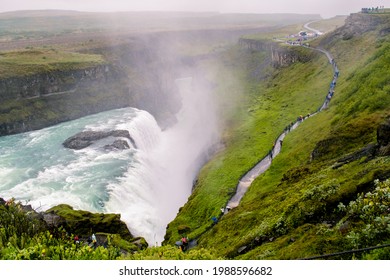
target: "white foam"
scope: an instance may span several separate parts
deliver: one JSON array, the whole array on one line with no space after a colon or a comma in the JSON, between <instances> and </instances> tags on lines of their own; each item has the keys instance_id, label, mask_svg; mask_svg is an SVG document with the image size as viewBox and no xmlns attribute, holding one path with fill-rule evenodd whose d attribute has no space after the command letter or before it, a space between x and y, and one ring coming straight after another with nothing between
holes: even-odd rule
<instances>
[{"instance_id":1,"label":"white foam","mask_svg":"<svg viewBox=\"0 0 390 280\"><path fill-rule=\"evenodd\" d=\"M183 108L177 116L178 122L174 127L162 132L153 117L147 112L129 108L116 110L88 117L46 129L25 134L15 138L21 146L3 156L4 162L10 159L16 166L24 159L19 159L13 154L23 157L28 156L34 165L22 168L5 166L0 162L0 180L16 172L22 172L27 179L14 179L15 185L7 181L6 189L1 189L4 185L0 183L0 196L27 201L35 208L45 210L55 205L65 203L75 208L94 212L99 211L119 213L134 235L144 237L150 245L158 244L163 240L166 226L175 216L178 210L186 201L191 192L193 181L200 167L206 159L205 155L209 147L218 140L218 131L212 101L206 91L196 90L192 87L192 79L183 79L177 82L183 93ZM138 149L106 152L102 147L106 143L102 141L78 151L69 150L62 147L61 143L68 137L83 130L111 130L122 129L128 130Z\"/></svg>"},{"instance_id":2,"label":"white foam","mask_svg":"<svg viewBox=\"0 0 390 280\"><path fill-rule=\"evenodd\" d=\"M12 168L0 167L0 178L7 178L9 174L11 174L13 170Z\"/></svg>"},{"instance_id":3,"label":"white foam","mask_svg":"<svg viewBox=\"0 0 390 280\"><path fill-rule=\"evenodd\" d=\"M206 91L195 90L192 86L192 79L188 78L177 81L182 90L183 98L183 106L177 117L179 122L173 127L161 133L153 117L146 113L141 113L131 122L134 126L128 127L121 123L119 127L129 130L139 149L134 159L140 163L136 168L130 168L126 178L119 184L111 186L112 194L106 209L123 213L122 217L134 233L139 233L151 244L159 244L164 238L166 225L176 216L178 210L186 201L192 190L192 184L200 167L205 161L208 148L218 140L218 130L213 108L213 103ZM130 201L130 204L123 204Z\"/></svg>"},{"instance_id":4,"label":"white foam","mask_svg":"<svg viewBox=\"0 0 390 280\"><path fill-rule=\"evenodd\" d=\"M156 244L156 230L164 229L160 236L164 234L165 229L163 224L161 224L160 217L156 203L158 198L153 187L158 183L154 181L155 175L153 172L154 168L150 156L158 145L161 138L161 131L153 117L149 113L139 110L137 116L129 123L120 123L116 125L116 129L127 129L134 140L138 149L134 154L134 159L130 164L128 169L124 176L117 181L110 184L107 188L110 195L110 199L105 205L106 212L120 212L122 218L127 224L131 232L135 235L144 237L149 244Z\"/></svg>"}]
</instances>

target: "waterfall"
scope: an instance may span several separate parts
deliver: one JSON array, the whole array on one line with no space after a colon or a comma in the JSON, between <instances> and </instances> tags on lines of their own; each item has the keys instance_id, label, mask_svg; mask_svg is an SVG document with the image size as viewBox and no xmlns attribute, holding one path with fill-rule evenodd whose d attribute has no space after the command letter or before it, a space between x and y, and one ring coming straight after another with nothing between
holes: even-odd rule
<instances>
[{"instance_id":1,"label":"waterfall","mask_svg":"<svg viewBox=\"0 0 390 280\"><path fill-rule=\"evenodd\" d=\"M89 116L40 130L0 138L0 197L7 199L12 197L24 203L28 202L35 209L43 211L62 203L68 204L75 208L93 212L119 213L134 236L143 236L150 245L159 245L163 240L167 224L174 219L179 209L187 200L200 167L206 162L208 149L218 141L218 131L214 105L206 86L194 83L192 78L175 80L181 92L183 106L177 116L177 124L162 132L152 115L145 111L129 108L114 110ZM75 151L62 146L63 140L83 130L106 131L119 129L129 131L137 146L130 149L107 151L103 147L113 139L103 139L84 149Z\"/></svg>"},{"instance_id":2,"label":"waterfall","mask_svg":"<svg viewBox=\"0 0 390 280\"><path fill-rule=\"evenodd\" d=\"M142 125L137 126L137 131L131 132L140 147L136 157L140 164L135 168L131 168L125 178L120 184L127 187L120 188L121 191L112 191L108 210L119 210L131 230L146 238L150 245L160 244L163 240L167 224L174 219L180 207L184 205L191 193L193 182L196 177L200 167L207 161L207 152L218 140L218 129L213 102L207 89L198 85L193 85L193 79L191 77L175 80L182 97L182 107L177 116L177 124L163 132L157 133L156 123L149 117L138 118L134 121ZM127 191L136 191L138 185L138 196L147 201L150 207L131 207L135 200L125 199ZM144 232L138 232L136 228L142 228ZM143 216L143 219L135 219L136 216Z\"/></svg>"},{"instance_id":3,"label":"waterfall","mask_svg":"<svg viewBox=\"0 0 390 280\"><path fill-rule=\"evenodd\" d=\"M134 160L130 165L125 173L122 177L108 185L109 200L105 205L105 211L117 213L121 213L121 219L125 221L133 235L144 237L150 245L156 244L156 236L160 236L165 233L161 230L164 226L159 218L160 214L156 204L159 201L156 186L158 183L155 178L159 168L157 164L152 158L162 139L162 133L155 120L150 114L144 111L140 111L136 118L130 124L122 124L117 126L118 129L127 129L137 145L137 150L134 156Z\"/></svg>"}]
</instances>

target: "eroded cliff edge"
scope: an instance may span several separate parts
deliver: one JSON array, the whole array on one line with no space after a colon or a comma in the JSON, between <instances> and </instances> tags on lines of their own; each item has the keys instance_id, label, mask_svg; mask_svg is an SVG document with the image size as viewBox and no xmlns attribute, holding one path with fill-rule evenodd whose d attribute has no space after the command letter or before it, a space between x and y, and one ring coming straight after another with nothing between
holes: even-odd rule
<instances>
[{"instance_id":1,"label":"eroded cliff edge","mask_svg":"<svg viewBox=\"0 0 390 280\"><path fill-rule=\"evenodd\" d=\"M0 57L3 61L3 65L0 69L0 136L14 134L39 129L92 114L108 110L126 107L134 107L146 110L152 114L163 128L173 121L174 115L180 107L180 102L174 82L175 74L172 70L174 61L162 61L158 56L156 47L132 42L123 42L115 46L104 45L97 49L84 50L90 54L79 54L76 60L67 52L55 50L35 49L6 52L0 53ZM56 61L55 54L63 60L65 56L68 61ZM29 61L23 61L24 56L28 57Z\"/></svg>"}]
</instances>

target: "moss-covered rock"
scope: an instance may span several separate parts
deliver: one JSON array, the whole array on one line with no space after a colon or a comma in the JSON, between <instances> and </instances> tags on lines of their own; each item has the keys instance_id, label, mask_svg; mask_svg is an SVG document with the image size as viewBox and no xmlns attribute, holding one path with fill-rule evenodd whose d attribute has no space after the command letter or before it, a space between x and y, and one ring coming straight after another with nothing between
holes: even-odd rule
<instances>
[{"instance_id":1,"label":"moss-covered rock","mask_svg":"<svg viewBox=\"0 0 390 280\"><path fill-rule=\"evenodd\" d=\"M81 235L90 235L94 232L117 234L122 238L129 241L133 239L133 236L128 229L125 223L120 218L120 214L113 214L93 213L81 210L75 210L69 205L62 204L51 208L45 212L46 221L50 227L61 227L61 226L71 233ZM50 219L53 220L54 216L56 219L56 223L50 223Z\"/></svg>"}]
</instances>

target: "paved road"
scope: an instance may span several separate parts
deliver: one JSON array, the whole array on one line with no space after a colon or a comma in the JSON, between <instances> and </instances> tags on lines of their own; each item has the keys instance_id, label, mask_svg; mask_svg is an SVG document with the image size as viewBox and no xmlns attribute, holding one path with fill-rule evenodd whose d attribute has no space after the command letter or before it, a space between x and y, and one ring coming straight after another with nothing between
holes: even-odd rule
<instances>
[{"instance_id":1,"label":"paved road","mask_svg":"<svg viewBox=\"0 0 390 280\"><path fill-rule=\"evenodd\" d=\"M316 29L310 27L309 25L312 23L316 22L318 21L311 21L313 22L309 22L305 24L304 23L304 28L313 32L319 35L321 35L324 33Z\"/></svg>"}]
</instances>

